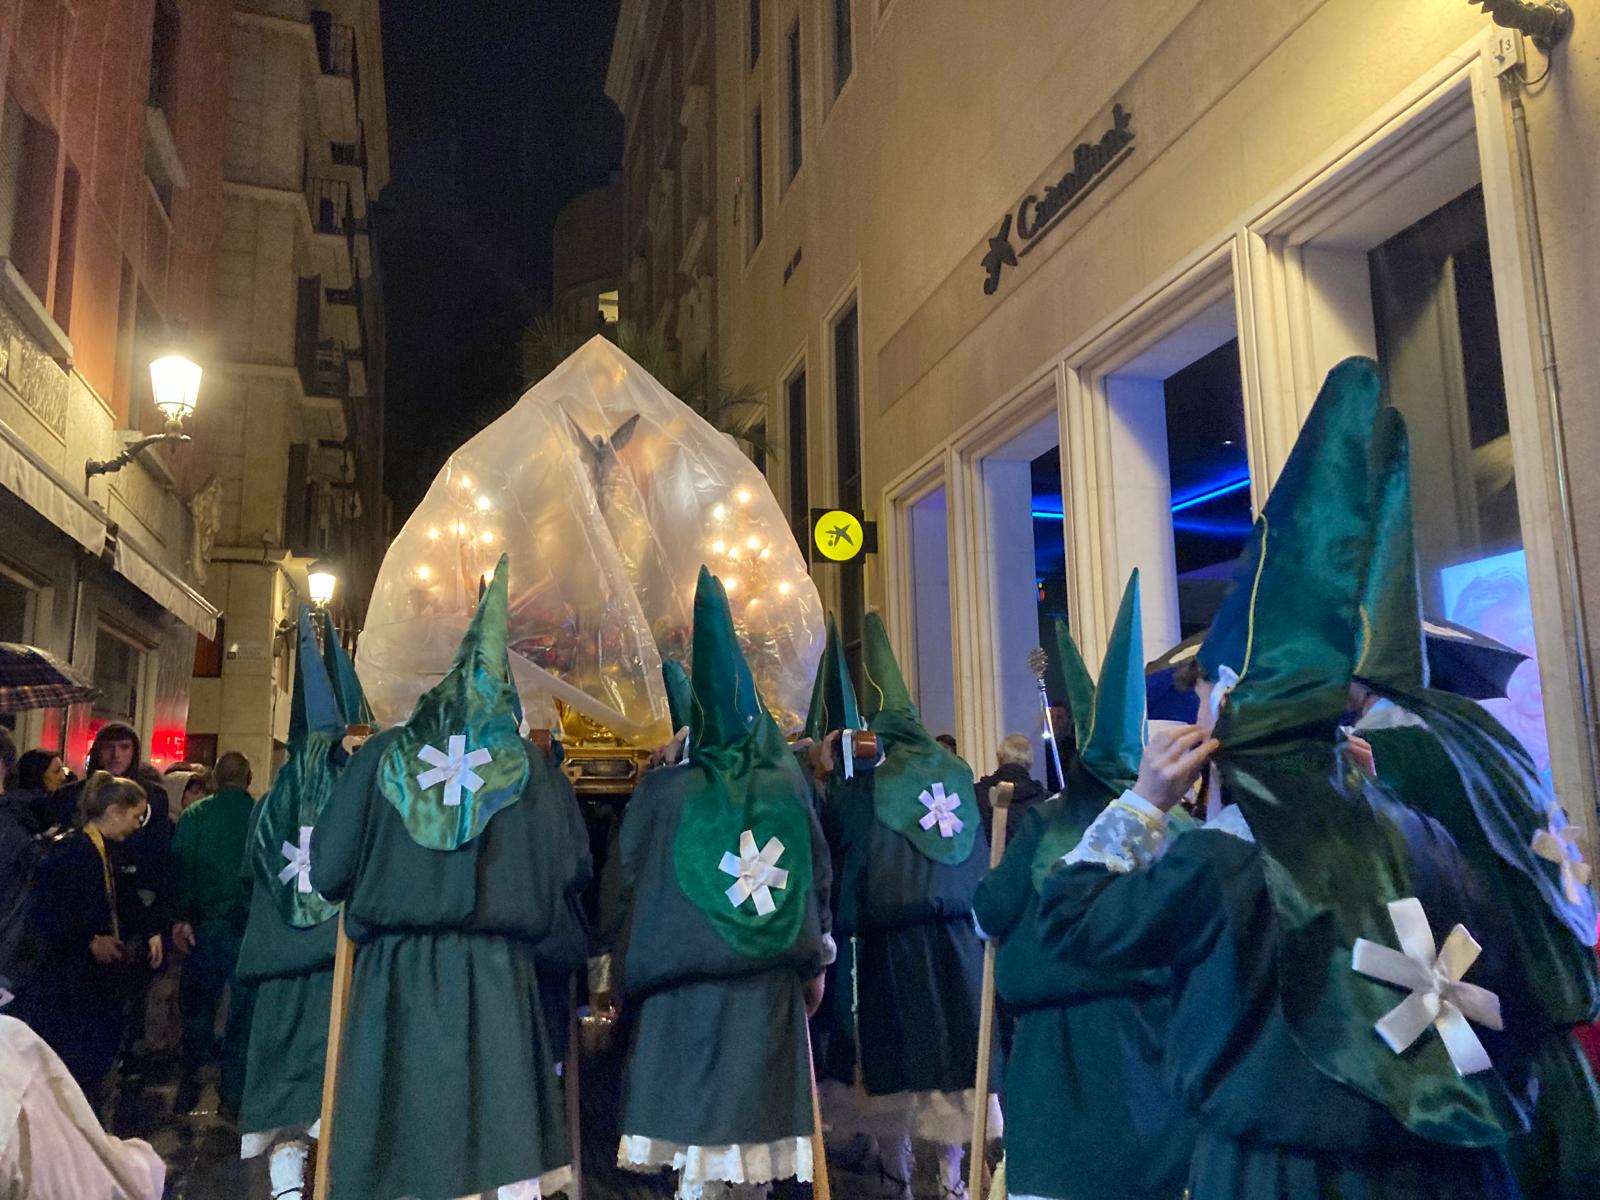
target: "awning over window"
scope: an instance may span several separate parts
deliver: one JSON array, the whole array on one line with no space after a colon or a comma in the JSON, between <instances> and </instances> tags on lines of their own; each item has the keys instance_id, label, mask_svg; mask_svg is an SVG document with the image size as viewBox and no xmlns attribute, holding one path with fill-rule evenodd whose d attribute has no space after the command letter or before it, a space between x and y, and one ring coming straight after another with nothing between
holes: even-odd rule
<instances>
[{"instance_id":1,"label":"awning over window","mask_svg":"<svg viewBox=\"0 0 1600 1200\"><path fill-rule=\"evenodd\" d=\"M114 569L131 583L205 638L215 638L217 617L221 614L207 600L160 564L150 553L142 549L124 532L118 532L113 561Z\"/></svg>"},{"instance_id":2,"label":"awning over window","mask_svg":"<svg viewBox=\"0 0 1600 1200\"><path fill-rule=\"evenodd\" d=\"M98 507L64 486L59 477L10 427L0 422L0 485L15 494L92 554L97 556L104 550L107 522Z\"/></svg>"},{"instance_id":3,"label":"awning over window","mask_svg":"<svg viewBox=\"0 0 1600 1200\"><path fill-rule=\"evenodd\" d=\"M101 508L72 489L14 430L0 421L0 486L12 492L97 558L104 553L110 522ZM112 565L124 578L205 638L214 638L219 611L122 530L117 532Z\"/></svg>"}]
</instances>

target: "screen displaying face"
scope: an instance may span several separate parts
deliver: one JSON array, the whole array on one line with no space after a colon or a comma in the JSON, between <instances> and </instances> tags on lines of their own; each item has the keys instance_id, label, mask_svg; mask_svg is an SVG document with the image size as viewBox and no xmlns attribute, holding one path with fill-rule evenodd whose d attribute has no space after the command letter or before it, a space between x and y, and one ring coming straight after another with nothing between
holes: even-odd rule
<instances>
[{"instance_id":1,"label":"screen displaying face","mask_svg":"<svg viewBox=\"0 0 1600 1200\"><path fill-rule=\"evenodd\" d=\"M1548 772L1550 755L1547 736L1525 553L1520 550L1458 563L1440 570L1440 582L1447 618L1494 639L1528 656L1509 679L1505 696L1481 702L1525 745L1541 771Z\"/></svg>"}]
</instances>

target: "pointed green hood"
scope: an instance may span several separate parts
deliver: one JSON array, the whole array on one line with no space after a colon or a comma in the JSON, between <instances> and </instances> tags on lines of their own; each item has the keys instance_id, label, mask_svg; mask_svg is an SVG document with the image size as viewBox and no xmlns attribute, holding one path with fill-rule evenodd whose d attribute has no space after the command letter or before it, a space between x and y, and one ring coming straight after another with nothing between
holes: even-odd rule
<instances>
[{"instance_id":1,"label":"pointed green hood","mask_svg":"<svg viewBox=\"0 0 1600 1200\"><path fill-rule=\"evenodd\" d=\"M1229 750L1271 743L1301 733L1329 741L1347 705L1348 683L1355 656L1354 626L1364 566L1371 547L1370 466L1374 429L1382 399L1382 385L1374 362L1352 357L1332 369L1246 545L1230 591L1199 651L1199 662L1208 680L1224 680L1230 670L1239 676L1215 732Z\"/></svg>"},{"instance_id":2,"label":"pointed green hood","mask_svg":"<svg viewBox=\"0 0 1600 1200\"><path fill-rule=\"evenodd\" d=\"M342 732L345 722L332 678L325 664L308 608L301 604L297 618L297 654L292 687L288 747L291 754L303 742L309 730L339 728Z\"/></svg>"},{"instance_id":3,"label":"pointed green hood","mask_svg":"<svg viewBox=\"0 0 1600 1200\"><path fill-rule=\"evenodd\" d=\"M365 696L352 662L341 643L330 613L325 608L322 613L323 635L323 652L326 671L333 684L346 725L362 725L375 726L375 718Z\"/></svg>"},{"instance_id":4,"label":"pointed green hood","mask_svg":"<svg viewBox=\"0 0 1600 1200\"><path fill-rule=\"evenodd\" d=\"M1094 719L1094 704L1095 686L1067 623L1058 618L1053 621L1053 640L1048 652L1053 665L1063 681L1074 730L1075 746L1080 749L1087 744Z\"/></svg>"},{"instance_id":5,"label":"pointed green hood","mask_svg":"<svg viewBox=\"0 0 1600 1200\"><path fill-rule=\"evenodd\" d=\"M456 850L479 835L499 810L520 800L529 776L528 752L519 735L519 702L510 678L507 644L508 560L502 554L488 589L483 593L451 667L442 680L421 697L401 733L386 747L379 769L380 788L401 815L412 838L423 847L443 851Z\"/></svg>"},{"instance_id":6,"label":"pointed green hood","mask_svg":"<svg viewBox=\"0 0 1600 1200\"><path fill-rule=\"evenodd\" d=\"M1201 668L1215 681L1230 667L1239 675L1215 728L1222 747L1215 759L1227 799L1239 805L1262 854L1278 944L1279 1004L1300 1049L1321 1072L1378 1103L1418 1136L1463 1147L1497 1144L1505 1138L1494 1073L1463 1077L1454 1069L1441 1038L1432 1029L1400 1056L1389 1050L1374 1029L1402 998L1395 988L1352 969L1352 952L1359 938L1392 948L1397 940L1388 904L1418 895L1407 850L1366 797L1335 777L1335 741L1356 659L1359 611L1372 546L1374 486L1383 446L1376 443L1383 388L1374 362L1351 358L1332 369L1252 533L1231 592L1200 651Z\"/></svg>"},{"instance_id":7,"label":"pointed green hood","mask_svg":"<svg viewBox=\"0 0 1600 1200\"><path fill-rule=\"evenodd\" d=\"M346 726L307 609L302 605L298 615L298 643L292 690L288 756L257 811L251 830L250 855L252 877L271 899L282 921L296 928L310 928L331 918L338 909L309 888L310 832L333 795L336 778L343 764L342 742Z\"/></svg>"},{"instance_id":8,"label":"pointed green hood","mask_svg":"<svg viewBox=\"0 0 1600 1200\"><path fill-rule=\"evenodd\" d=\"M1380 414L1374 440L1380 466L1374 479L1374 527L1372 556L1361 598L1355 675L1379 687L1419 688L1427 686L1428 679L1411 510L1411 486L1408 438L1404 419L1396 408L1385 407Z\"/></svg>"},{"instance_id":9,"label":"pointed green hood","mask_svg":"<svg viewBox=\"0 0 1600 1200\"><path fill-rule=\"evenodd\" d=\"M687 789L673 842L674 869L680 889L706 916L716 933L738 953L758 959L781 954L792 945L804 922L811 879L809 787L775 721L762 702L737 641L727 595L720 581L702 566L698 581L694 609L688 760L684 767L675 769L671 779ZM740 891L741 861L747 854L759 854L782 874L782 881L757 892Z\"/></svg>"},{"instance_id":10,"label":"pointed green hood","mask_svg":"<svg viewBox=\"0 0 1600 1200\"><path fill-rule=\"evenodd\" d=\"M1597 918L1594 896L1589 888L1567 889L1560 862L1534 852L1534 844L1554 845L1549 832L1566 828L1566 817L1523 746L1476 702L1428 687L1413 531L1409 450L1404 420L1397 410L1387 409L1379 432L1385 461L1376 486L1375 541L1360 613L1361 656L1355 673L1361 681L1422 719L1454 765L1460 780L1434 780L1434 787L1400 797L1442 822L1477 868L1498 873L1513 872L1507 886L1528 893L1530 920L1552 917L1563 929L1553 953L1539 954L1536 987L1547 996L1563 996L1552 1008L1569 1011L1573 1024L1585 1019L1596 992L1594 955ZM1465 806L1445 802L1451 794L1465 799ZM1470 812L1473 828L1458 827ZM1564 852L1576 858L1576 846Z\"/></svg>"},{"instance_id":11,"label":"pointed green hood","mask_svg":"<svg viewBox=\"0 0 1600 1200\"><path fill-rule=\"evenodd\" d=\"M688 675L681 663L672 659L664 659L662 665L663 679L667 697L670 721L674 735L689 725L692 706L691 687Z\"/></svg>"},{"instance_id":12,"label":"pointed green hood","mask_svg":"<svg viewBox=\"0 0 1600 1200\"><path fill-rule=\"evenodd\" d=\"M878 735L884 758L873 773L874 810L880 823L906 837L917 850L936 863L951 866L967 861L982 832L971 771L967 764L934 739L923 726L900 671L880 616L869 612L865 622L864 659L866 714L869 728Z\"/></svg>"},{"instance_id":13,"label":"pointed green hood","mask_svg":"<svg viewBox=\"0 0 1600 1200\"><path fill-rule=\"evenodd\" d=\"M1036 889L1040 889L1053 866L1077 845L1089 823L1113 799L1132 787L1137 778L1145 734L1145 683L1139 581L1137 569L1129 576L1101 667L1098 686L1090 682L1082 657L1064 622L1055 621L1056 655L1067 681L1077 730L1078 753L1067 770L1064 792L1037 810L1047 826L1034 855L1033 876Z\"/></svg>"},{"instance_id":14,"label":"pointed green hood","mask_svg":"<svg viewBox=\"0 0 1600 1200\"><path fill-rule=\"evenodd\" d=\"M826 637L823 651L818 664L804 734L814 742L820 742L829 734L837 730L862 728L854 687L832 613L826 617Z\"/></svg>"},{"instance_id":15,"label":"pointed green hood","mask_svg":"<svg viewBox=\"0 0 1600 1200\"><path fill-rule=\"evenodd\" d=\"M1136 569L1128 580L1093 693L1093 706L1089 731L1079 736L1078 763L1116 794L1131 787L1137 776L1144 743L1146 686L1142 635L1139 574Z\"/></svg>"}]
</instances>

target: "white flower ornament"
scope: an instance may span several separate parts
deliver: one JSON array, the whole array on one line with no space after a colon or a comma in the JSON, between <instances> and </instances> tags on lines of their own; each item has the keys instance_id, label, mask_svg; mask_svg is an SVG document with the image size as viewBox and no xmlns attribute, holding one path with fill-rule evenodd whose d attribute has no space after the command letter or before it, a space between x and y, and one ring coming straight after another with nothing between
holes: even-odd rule
<instances>
[{"instance_id":1,"label":"white flower ornament","mask_svg":"<svg viewBox=\"0 0 1600 1200\"><path fill-rule=\"evenodd\" d=\"M1396 1055L1408 1049L1432 1024L1438 1031L1454 1068L1463 1076L1490 1069L1492 1062L1469 1021L1497 1031L1503 1028L1499 998L1493 991L1461 981L1482 950L1463 925L1456 924L1437 953L1429 921L1419 900L1412 898L1391 902L1387 908L1402 950L1361 939L1356 940L1351 960L1355 972L1410 990L1408 997L1376 1023L1375 1030Z\"/></svg>"}]
</instances>

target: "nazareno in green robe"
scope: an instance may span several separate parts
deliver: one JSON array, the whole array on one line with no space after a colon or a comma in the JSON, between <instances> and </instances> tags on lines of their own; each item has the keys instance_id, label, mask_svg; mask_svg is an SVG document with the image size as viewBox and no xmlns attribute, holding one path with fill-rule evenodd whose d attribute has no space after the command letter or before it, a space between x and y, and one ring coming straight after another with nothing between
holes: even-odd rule
<instances>
[{"instance_id":1,"label":"nazareno in green robe","mask_svg":"<svg viewBox=\"0 0 1600 1200\"><path fill-rule=\"evenodd\" d=\"M345 904L346 931L357 947L339 1066L330 1167L338 1200L449 1200L533 1179L549 1194L569 1177L570 1157L549 1035L541 1012L536 953L566 905L582 862L557 769L527 743L528 780L518 801L504 806L474 838L447 852L425 848L412 838L400 813L379 788L378 771L387 747L404 728L373 737L340 777L337 794L313 832L312 885L322 896Z\"/></svg>"},{"instance_id":2,"label":"nazareno in green robe","mask_svg":"<svg viewBox=\"0 0 1600 1200\"><path fill-rule=\"evenodd\" d=\"M881 1132L887 1123L903 1123L898 1107L893 1118L878 1099L894 1097L913 1133L933 1141L960 1140L949 1136L972 1122L965 1095L975 1087L981 992L983 950L972 924L972 900L987 869L988 849L980 829L974 851L960 864L937 863L876 817L873 802L873 773L864 771L848 782L835 773L823 811L837 873L836 928L841 960L851 959L854 974L855 1038L843 1039L832 1033L822 1074L838 1083L854 1050L867 1103L856 1113L835 1088L829 1088L829 1123L844 1133L855 1123L865 1132ZM842 965L830 985L840 1006L849 980ZM989 1078L999 1079L998 1065Z\"/></svg>"},{"instance_id":3,"label":"nazareno in green robe","mask_svg":"<svg viewBox=\"0 0 1600 1200\"><path fill-rule=\"evenodd\" d=\"M338 921L336 916L310 928L297 928L285 921L263 885L255 880L237 966L238 978L256 986L257 1003L252 1015L244 1094L239 1117L245 1158L267 1150L276 1133L315 1129L320 1117ZM255 876L248 848L241 873L254 881ZM251 824L261 816L258 802Z\"/></svg>"},{"instance_id":4,"label":"nazareno in green robe","mask_svg":"<svg viewBox=\"0 0 1600 1200\"><path fill-rule=\"evenodd\" d=\"M830 856L812 806L809 786L799 769L777 775L777 784L794 788L793 805L804 810L811 833L811 875L799 932L786 951L755 957L741 953L718 934L706 914L684 894L675 873L674 848L680 819L699 794L701 768L692 763L654 769L643 778L626 807L617 853L616 911L602 919L621 930L612 955L632 1032L624 1096L618 1164L639 1169L675 1167L686 1190L711 1179L757 1182L793 1176L809 1180L812 1117L803 983L821 972L833 953L829 925Z\"/></svg>"},{"instance_id":5,"label":"nazareno in green robe","mask_svg":"<svg viewBox=\"0 0 1600 1200\"><path fill-rule=\"evenodd\" d=\"M1084 972L1170 969L1173 1009L1163 1068L1169 1087L1199 1125L1188 1183L1191 1200L1319 1200L1331 1196L1369 1200L1440 1200L1517 1196L1500 1145L1477 1146L1422 1139L1405 1129L1385 1107L1331 1078L1306 1056L1282 1010L1279 993L1277 918L1264 880L1268 862L1251 840L1203 828L1173 840L1154 864L1121 875L1091 861L1056 869L1044 885L1038 931L1047 951ZM1498 917L1484 905L1472 873L1440 827L1394 804L1386 814L1357 797L1345 818L1376 823L1392 850L1406 845L1410 877L1439 938L1460 919L1485 945L1471 979L1507 997L1515 988ZM1512 1040L1475 1026L1498 1071L1517 1076L1525 1067ZM1451 1124L1451 1113L1437 1113L1442 1133Z\"/></svg>"},{"instance_id":6,"label":"nazareno in green robe","mask_svg":"<svg viewBox=\"0 0 1600 1200\"><path fill-rule=\"evenodd\" d=\"M1570 1029L1590 1018L1594 1004L1592 951L1552 918L1547 905L1521 875L1500 861L1471 809L1455 769L1436 737L1423 726L1391 725L1357 730L1372 745L1380 779L1401 798L1417 797L1417 804L1449 829L1475 867L1492 904L1506 914L1506 929L1530 986L1518 998L1524 1015L1511 1026L1531 1052L1537 1084L1531 1132L1510 1142L1509 1155L1526 1193L1555 1200L1580 1200L1600 1196L1600 1090Z\"/></svg>"},{"instance_id":7,"label":"nazareno in green robe","mask_svg":"<svg viewBox=\"0 0 1600 1200\"><path fill-rule=\"evenodd\" d=\"M1110 1195L1132 1200L1175 1200L1183 1191L1194 1140L1193 1122L1169 1091L1161 1071L1172 1013L1168 972L1160 966L1086 969L1052 955L1041 934L1034 861L1047 828L1072 846L1112 797L1107 789L1078 769L1068 771L1071 796L1057 795L1025 813L1001 863L978 888L973 911L982 933L997 940L996 989L1016 1023L1002 1094L1007 1191L1013 1197L1041 1197L1050 1200L1099 1200Z\"/></svg>"}]
</instances>

